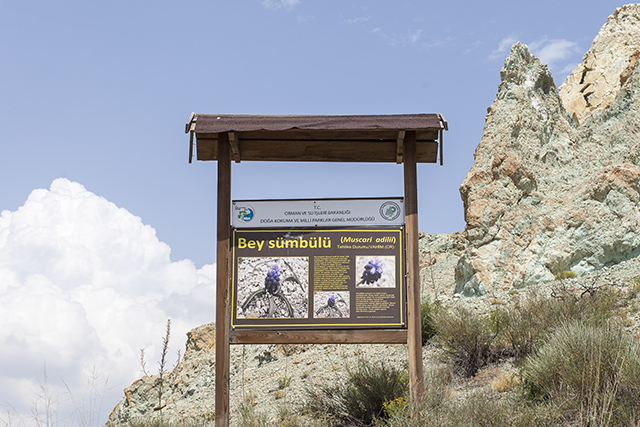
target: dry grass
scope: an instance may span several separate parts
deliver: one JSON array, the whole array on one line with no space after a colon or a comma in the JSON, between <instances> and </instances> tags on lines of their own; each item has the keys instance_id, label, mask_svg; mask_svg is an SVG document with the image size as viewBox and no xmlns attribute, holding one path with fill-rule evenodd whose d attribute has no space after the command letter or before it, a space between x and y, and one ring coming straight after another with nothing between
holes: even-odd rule
<instances>
[{"instance_id":1,"label":"dry grass","mask_svg":"<svg viewBox=\"0 0 640 427\"><path fill-rule=\"evenodd\" d=\"M387 427L457 426L486 426L491 427L516 426L619 427L640 425L640 340L625 330L621 307L633 311L630 299L636 303L636 288L626 294L595 286L578 289L566 288L560 282L551 299L534 294L508 311L499 306L490 316L483 318L469 311L458 308L435 316L438 333L433 341L441 343L447 360L461 380L427 377L424 402L410 404L380 425ZM519 373L494 363L498 359L520 365Z\"/></svg>"}]
</instances>

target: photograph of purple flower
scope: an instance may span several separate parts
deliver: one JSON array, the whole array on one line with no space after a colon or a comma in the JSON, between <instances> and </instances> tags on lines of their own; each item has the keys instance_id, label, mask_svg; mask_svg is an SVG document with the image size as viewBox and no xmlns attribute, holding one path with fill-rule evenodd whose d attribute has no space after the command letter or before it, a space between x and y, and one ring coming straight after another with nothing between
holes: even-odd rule
<instances>
[{"instance_id":1,"label":"photograph of purple flower","mask_svg":"<svg viewBox=\"0 0 640 427\"><path fill-rule=\"evenodd\" d=\"M347 319L350 315L349 296L349 291L338 291L334 292L314 292L314 318L339 318L343 317Z\"/></svg>"},{"instance_id":2,"label":"photograph of purple flower","mask_svg":"<svg viewBox=\"0 0 640 427\"><path fill-rule=\"evenodd\" d=\"M285 257L281 258L265 257L242 257L238 259L237 318L308 318L308 293L309 261L308 257Z\"/></svg>"},{"instance_id":3,"label":"photograph of purple flower","mask_svg":"<svg viewBox=\"0 0 640 427\"><path fill-rule=\"evenodd\" d=\"M387 287L391 288L395 287L395 256L358 256L356 259L356 287Z\"/></svg>"}]
</instances>

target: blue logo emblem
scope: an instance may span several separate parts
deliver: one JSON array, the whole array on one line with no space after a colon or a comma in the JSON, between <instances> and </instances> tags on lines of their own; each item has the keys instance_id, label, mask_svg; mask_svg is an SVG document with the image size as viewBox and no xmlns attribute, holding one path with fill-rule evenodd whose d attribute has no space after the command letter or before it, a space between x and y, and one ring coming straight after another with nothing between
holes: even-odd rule
<instances>
[{"instance_id":1,"label":"blue logo emblem","mask_svg":"<svg viewBox=\"0 0 640 427\"><path fill-rule=\"evenodd\" d=\"M245 207L238 207L238 219L243 222L250 222L254 217L254 209L248 206L243 206Z\"/></svg>"}]
</instances>

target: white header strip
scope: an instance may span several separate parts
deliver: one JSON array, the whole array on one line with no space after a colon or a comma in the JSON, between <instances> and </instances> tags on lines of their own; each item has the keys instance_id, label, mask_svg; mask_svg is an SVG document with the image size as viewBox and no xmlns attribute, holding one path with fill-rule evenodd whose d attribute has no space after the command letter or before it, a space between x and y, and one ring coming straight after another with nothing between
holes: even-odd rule
<instances>
[{"instance_id":1,"label":"white header strip","mask_svg":"<svg viewBox=\"0 0 640 427\"><path fill-rule=\"evenodd\" d=\"M403 226L405 218L404 213L404 198L377 198L375 199L327 199L277 200L245 200L233 201L232 212L232 226L236 228L271 228L294 227L333 227L370 226Z\"/></svg>"}]
</instances>

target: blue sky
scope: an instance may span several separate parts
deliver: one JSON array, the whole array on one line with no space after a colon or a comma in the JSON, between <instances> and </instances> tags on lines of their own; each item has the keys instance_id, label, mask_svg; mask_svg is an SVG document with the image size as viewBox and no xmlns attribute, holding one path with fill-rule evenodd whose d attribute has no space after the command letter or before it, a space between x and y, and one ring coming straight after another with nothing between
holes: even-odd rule
<instances>
[{"instance_id":1,"label":"blue sky","mask_svg":"<svg viewBox=\"0 0 640 427\"><path fill-rule=\"evenodd\" d=\"M211 288L210 266L215 260L216 166L214 162L187 163L189 139L183 128L191 112L233 114L360 114L443 113L451 128L444 136L444 165L419 165L419 229L433 234L463 230L463 211L458 189L473 161L473 152L481 137L486 110L496 96L501 66L513 42L523 41L551 68L557 86L579 62L608 16L623 3L608 1L471 2L286 0L196 1L30 1L0 1L0 207L8 228L0 232L0 277L13 279L16 289L35 282L35 290L54 282L68 303L79 302L87 312L90 302L78 296L83 285L70 285L60 266L29 275L27 263L15 274L16 264L2 259L12 253L7 238L43 233L55 240L62 235L45 233L48 227L56 229L56 218L69 227L87 217L95 218L94 229L82 229L88 241L113 228L132 235L128 248L143 240L158 257L145 271L153 272L153 265L199 277L178 296L167 282L161 297L140 284L140 295L126 295L132 301L144 296L156 303L152 316L159 325L158 333L142 328L147 333L161 335L163 315L179 316L187 310L189 293ZM361 164L293 164L245 162L233 165L232 195L233 199L402 196L402 166ZM104 257L108 250L77 238L51 248L91 247ZM207 320L204 307L198 317L187 317L177 327L185 330ZM46 261L34 246L23 250L34 265ZM75 209L74 196L90 202L85 209L105 210L101 215ZM107 332L87 315L87 328L115 337L119 330ZM132 377L118 377L115 397ZM114 272L130 269L116 264L99 270ZM123 344L135 348L139 335ZM133 214L125 218L112 204ZM29 198L35 188L48 191ZM70 270L77 264L62 263ZM156 237L146 233L150 226ZM0 380L0 401L4 383Z\"/></svg>"},{"instance_id":2,"label":"blue sky","mask_svg":"<svg viewBox=\"0 0 640 427\"><path fill-rule=\"evenodd\" d=\"M611 1L570 2L554 1L523 2L321 1L290 0L252 1L203 2L81 1L0 2L0 139L3 145L0 160L0 209L16 210L34 188L47 188L55 178L65 177L129 210L155 228L160 239L171 246L173 260L188 258L201 265L214 261L216 164L208 162L187 164L188 137L182 131L190 113L295 114L344 114L443 113L451 127L445 134L445 166L421 165L419 169L420 229L432 233L457 231L464 228L462 206L457 189L471 165L473 151L480 139L486 110L495 97L501 65L513 41L538 45L538 53L550 45L558 59L550 65L559 86L571 66L577 65L598 30L619 3ZM397 165L258 164L244 163L233 167L233 198L272 198L394 196L402 194L402 171Z\"/></svg>"}]
</instances>

